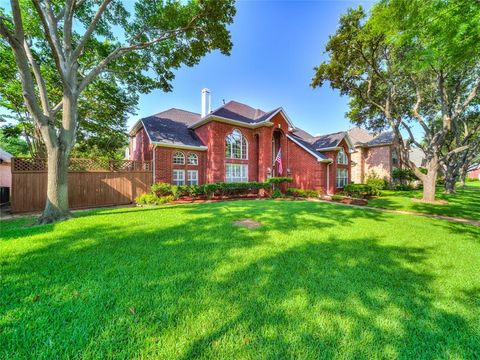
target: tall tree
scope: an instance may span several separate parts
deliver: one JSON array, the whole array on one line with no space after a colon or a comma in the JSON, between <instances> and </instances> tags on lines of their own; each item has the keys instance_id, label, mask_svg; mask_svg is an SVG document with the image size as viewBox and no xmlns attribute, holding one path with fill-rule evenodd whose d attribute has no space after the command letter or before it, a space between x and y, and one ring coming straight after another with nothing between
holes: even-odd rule
<instances>
[{"instance_id":1,"label":"tall tree","mask_svg":"<svg viewBox=\"0 0 480 360\"><path fill-rule=\"evenodd\" d=\"M330 38L326 50L331 58L316 68L312 87L322 86L327 80L333 88L350 97L350 110L348 115L353 122L377 129L391 127L397 136L399 145L403 148L400 154L402 161L412 168L424 186L423 201L434 201L436 180L442 159L442 150L454 123L465 117L466 113L472 111L473 100L478 96L480 85L480 2L461 0L450 2L439 0L385 0L374 6L369 17L362 8L349 10L340 20L340 25L335 35ZM426 175L407 157L408 149L411 143L423 150L426 156ZM452 154L466 150L465 145L451 149ZM415 135L420 128L421 136Z\"/></svg>"},{"instance_id":2,"label":"tall tree","mask_svg":"<svg viewBox=\"0 0 480 360\"><path fill-rule=\"evenodd\" d=\"M218 48L223 54L228 54L232 46L226 26L232 22L235 11L232 0L192 0L188 2L143 0L134 4L133 14L129 13L120 0L10 0L10 9L0 9L0 34L2 41L13 54L20 79L25 103L30 115L41 134L47 150L48 170L47 203L39 222L46 223L70 217L68 206L68 160L77 135L80 97L96 79L116 82L128 92L148 92L157 87L169 92L174 75L173 71L182 65L193 66L208 52ZM42 65L44 61L54 63L57 83L48 82L48 73ZM56 95L61 94L61 99L57 104L52 100ZM49 56L46 61L39 54Z\"/></svg>"}]
</instances>

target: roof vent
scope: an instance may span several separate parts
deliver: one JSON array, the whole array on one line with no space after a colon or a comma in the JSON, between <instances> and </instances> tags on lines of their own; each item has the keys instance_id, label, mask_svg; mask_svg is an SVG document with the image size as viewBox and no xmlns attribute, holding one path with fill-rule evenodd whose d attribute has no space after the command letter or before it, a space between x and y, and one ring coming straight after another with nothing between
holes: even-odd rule
<instances>
[{"instance_id":1,"label":"roof vent","mask_svg":"<svg viewBox=\"0 0 480 360\"><path fill-rule=\"evenodd\" d=\"M201 116L202 118L209 114L211 111L211 101L210 90L206 88L203 88L201 94Z\"/></svg>"}]
</instances>

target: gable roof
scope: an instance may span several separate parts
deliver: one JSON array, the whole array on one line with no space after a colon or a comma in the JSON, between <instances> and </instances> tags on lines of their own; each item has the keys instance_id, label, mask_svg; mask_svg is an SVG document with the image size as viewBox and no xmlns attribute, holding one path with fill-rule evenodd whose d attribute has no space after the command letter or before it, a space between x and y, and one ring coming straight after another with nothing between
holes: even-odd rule
<instances>
[{"instance_id":1,"label":"gable roof","mask_svg":"<svg viewBox=\"0 0 480 360\"><path fill-rule=\"evenodd\" d=\"M200 114L173 108L149 117L143 118L132 129L131 134L138 129L139 125L143 124L151 143L156 145L198 147L204 147L203 143L195 133L195 132L188 127L201 119Z\"/></svg>"},{"instance_id":2,"label":"gable roof","mask_svg":"<svg viewBox=\"0 0 480 360\"><path fill-rule=\"evenodd\" d=\"M301 131L299 132L297 131L290 134L287 134L287 138L291 140L316 158L318 161L323 162L332 162L332 159L317 151L315 147L307 140L298 135L311 135L307 133L300 129Z\"/></svg>"},{"instance_id":3,"label":"gable roof","mask_svg":"<svg viewBox=\"0 0 480 360\"><path fill-rule=\"evenodd\" d=\"M373 139L365 143L364 145L369 146L374 146L389 145L393 144L395 137L395 135L393 131L389 131L391 132L385 132L380 134Z\"/></svg>"},{"instance_id":4,"label":"gable roof","mask_svg":"<svg viewBox=\"0 0 480 360\"><path fill-rule=\"evenodd\" d=\"M277 113L281 112L290 127L294 128L293 124L283 109L284 108L279 107L268 112L265 111L236 101L229 101L229 102L216 109L189 127L194 128L198 127L212 120L219 120L225 122L253 128L271 124L269 122Z\"/></svg>"},{"instance_id":5,"label":"gable roof","mask_svg":"<svg viewBox=\"0 0 480 360\"><path fill-rule=\"evenodd\" d=\"M366 130L358 127L355 127L347 131L354 145L357 145L368 142L374 139L374 136L371 134Z\"/></svg>"},{"instance_id":6,"label":"gable roof","mask_svg":"<svg viewBox=\"0 0 480 360\"><path fill-rule=\"evenodd\" d=\"M12 158L14 157L13 155L7 152L0 148L0 162L3 162L10 163Z\"/></svg>"},{"instance_id":7,"label":"gable roof","mask_svg":"<svg viewBox=\"0 0 480 360\"><path fill-rule=\"evenodd\" d=\"M373 135L366 130L358 127L347 130L350 137L355 146L368 147L389 145L393 144L395 139L395 135L393 131L385 132L381 133L377 135Z\"/></svg>"}]
</instances>

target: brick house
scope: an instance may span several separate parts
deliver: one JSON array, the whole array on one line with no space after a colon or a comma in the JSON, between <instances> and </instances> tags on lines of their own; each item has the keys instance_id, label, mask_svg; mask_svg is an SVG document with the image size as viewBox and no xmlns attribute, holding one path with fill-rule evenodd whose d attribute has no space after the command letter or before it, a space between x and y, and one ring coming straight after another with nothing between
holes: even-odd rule
<instances>
[{"instance_id":1,"label":"brick house","mask_svg":"<svg viewBox=\"0 0 480 360\"><path fill-rule=\"evenodd\" d=\"M348 134L354 144L355 150L351 156L351 180L355 183L364 183L368 175L372 172L389 182L392 180L392 172L395 167L401 167L396 144L395 137L393 132L384 132L375 136L363 129L355 127L349 130Z\"/></svg>"},{"instance_id":2,"label":"brick house","mask_svg":"<svg viewBox=\"0 0 480 360\"><path fill-rule=\"evenodd\" d=\"M291 186L306 189L313 189L332 194L342 189L350 180L350 157L355 148L347 132L342 132L320 136L313 136L295 126L282 107L269 111L263 111L235 101L230 101L214 111L210 111L210 94L206 88L202 92L202 114L173 108L140 120L131 128L130 135L129 156L131 160L152 160L154 170L154 181L176 184L200 184L212 182L253 181L264 181L271 176L288 176L294 178ZM281 167L276 158L280 155Z\"/></svg>"}]
</instances>

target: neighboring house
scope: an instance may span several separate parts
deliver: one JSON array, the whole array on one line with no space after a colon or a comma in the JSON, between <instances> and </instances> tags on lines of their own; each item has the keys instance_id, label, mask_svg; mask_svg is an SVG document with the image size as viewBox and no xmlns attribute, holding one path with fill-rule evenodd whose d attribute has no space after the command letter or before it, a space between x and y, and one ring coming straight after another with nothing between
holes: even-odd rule
<instances>
[{"instance_id":1,"label":"neighboring house","mask_svg":"<svg viewBox=\"0 0 480 360\"><path fill-rule=\"evenodd\" d=\"M6 187L10 188L11 186L12 181L11 164L11 160L14 156L0 148L0 187Z\"/></svg>"},{"instance_id":2,"label":"neighboring house","mask_svg":"<svg viewBox=\"0 0 480 360\"><path fill-rule=\"evenodd\" d=\"M272 176L288 176L293 178L293 187L321 190L331 194L342 189L350 180L350 153L355 149L347 133L343 132L321 136L313 136L295 126L281 107L267 112L235 101L231 101L210 113L210 93L206 88L202 92L202 114L195 113L179 109L170 109L140 120L131 128L129 154L131 160L152 160L154 170L154 181L176 184L199 184L212 182L263 181ZM280 152L281 166L276 160Z\"/></svg>"},{"instance_id":3,"label":"neighboring house","mask_svg":"<svg viewBox=\"0 0 480 360\"><path fill-rule=\"evenodd\" d=\"M392 179L392 170L396 167L400 167L400 162L396 145L395 144L395 137L393 132L386 132L374 135L363 129L359 128L353 128L348 131L350 138L354 144L355 152L351 154L352 164L352 181L356 183L364 183L370 173L374 173L380 177L390 182Z\"/></svg>"},{"instance_id":4,"label":"neighboring house","mask_svg":"<svg viewBox=\"0 0 480 360\"><path fill-rule=\"evenodd\" d=\"M476 164L471 167L470 167L468 172L467 174L467 178L475 179L479 179L480 181L480 164Z\"/></svg>"}]
</instances>

